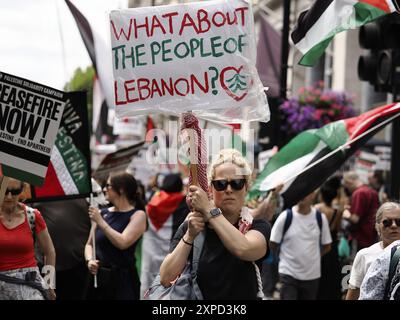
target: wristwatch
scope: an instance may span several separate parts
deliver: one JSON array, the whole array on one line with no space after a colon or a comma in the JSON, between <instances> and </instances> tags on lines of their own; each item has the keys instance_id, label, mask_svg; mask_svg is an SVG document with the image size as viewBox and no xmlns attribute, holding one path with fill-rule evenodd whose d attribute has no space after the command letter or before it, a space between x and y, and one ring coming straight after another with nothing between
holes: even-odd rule
<instances>
[{"instance_id":1,"label":"wristwatch","mask_svg":"<svg viewBox=\"0 0 400 320\"><path fill-rule=\"evenodd\" d=\"M214 209L211 209L209 213L210 213L210 215L209 219L212 218L219 216L221 213L222 215L222 213L221 209L217 208L212 208Z\"/></svg>"}]
</instances>

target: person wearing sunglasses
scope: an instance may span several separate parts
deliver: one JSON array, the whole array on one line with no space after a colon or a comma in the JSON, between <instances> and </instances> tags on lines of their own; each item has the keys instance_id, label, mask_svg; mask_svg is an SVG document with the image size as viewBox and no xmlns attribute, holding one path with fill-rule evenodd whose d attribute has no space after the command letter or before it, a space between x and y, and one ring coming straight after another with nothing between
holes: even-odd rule
<instances>
[{"instance_id":1,"label":"person wearing sunglasses","mask_svg":"<svg viewBox=\"0 0 400 320\"><path fill-rule=\"evenodd\" d=\"M376 213L376 221L375 226L380 239L380 241L367 248L361 249L356 255L352 267L350 275L349 286L346 297L346 300L357 300L360 295L360 288L372 263L384 252L384 249L397 240L400 240L400 204L393 202L386 202L380 206Z\"/></svg>"},{"instance_id":2,"label":"person wearing sunglasses","mask_svg":"<svg viewBox=\"0 0 400 320\"><path fill-rule=\"evenodd\" d=\"M386 247L383 251L371 264L361 285L359 300L400 300L400 240L396 240Z\"/></svg>"},{"instance_id":3,"label":"person wearing sunglasses","mask_svg":"<svg viewBox=\"0 0 400 320\"><path fill-rule=\"evenodd\" d=\"M54 300L56 296L54 289L47 286L41 276L35 256L35 243L37 242L40 249L43 255L45 267L50 266L55 271L55 250L45 222L41 214L38 210L30 208L18 200L22 197L24 189L24 183L13 178L9 178L3 201L1 205L0 218L0 300L38 300L49 299ZM32 226L32 220L34 220L34 229ZM32 214L30 217L28 211Z\"/></svg>"},{"instance_id":4,"label":"person wearing sunglasses","mask_svg":"<svg viewBox=\"0 0 400 320\"><path fill-rule=\"evenodd\" d=\"M253 262L260 268L267 253L270 230L269 224L263 219L253 219L248 208L244 206L246 194L250 185L251 170L249 165L240 152L232 149L223 149L210 166L209 181L212 201L208 199L207 193L197 186L190 186L187 199L192 208L186 221L172 239L170 252L164 260L160 268L161 285L168 286L181 273L190 257L195 239L200 232L205 231L205 239L197 271L197 282L204 298L208 300L227 299L243 299L247 300L257 299L259 291L256 272Z\"/></svg>"},{"instance_id":5,"label":"person wearing sunglasses","mask_svg":"<svg viewBox=\"0 0 400 320\"><path fill-rule=\"evenodd\" d=\"M91 284L88 298L96 300L138 300L140 296L140 281L136 265L135 251L138 243L146 229L146 217L145 208L138 190L138 183L131 173L123 172L115 172L110 175L104 188L106 200L114 206L101 210L94 207L89 207L89 217L94 223L86 245L84 254L89 272L93 275L97 275L98 288L93 288L93 283ZM93 247L92 236L95 232L96 258L93 257Z\"/></svg>"}]
</instances>

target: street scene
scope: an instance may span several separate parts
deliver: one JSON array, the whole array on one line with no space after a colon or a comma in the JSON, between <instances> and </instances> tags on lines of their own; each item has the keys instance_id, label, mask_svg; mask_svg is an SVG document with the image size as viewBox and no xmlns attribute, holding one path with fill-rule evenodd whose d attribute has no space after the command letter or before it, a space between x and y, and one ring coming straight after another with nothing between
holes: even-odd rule
<instances>
[{"instance_id":1,"label":"street scene","mask_svg":"<svg viewBox=\"0 0 400 320\"><path fill-rule=\"evenodd\" d=\"M104 301L109 300L133 301L151 308L151 315L188 316L203 314L250 316L250 306L240 302L253 300L266 305L278 300L341 301L344 305L349 300L400 300L400 43L400 0L206 0L202 1L144 0L62 0L12 1L0 0L0 29L3 34L0 49L0 300ZM141 302L162 300L187 301L233 301L229 304L166 305Z\"/></svg>"}]
</instances>

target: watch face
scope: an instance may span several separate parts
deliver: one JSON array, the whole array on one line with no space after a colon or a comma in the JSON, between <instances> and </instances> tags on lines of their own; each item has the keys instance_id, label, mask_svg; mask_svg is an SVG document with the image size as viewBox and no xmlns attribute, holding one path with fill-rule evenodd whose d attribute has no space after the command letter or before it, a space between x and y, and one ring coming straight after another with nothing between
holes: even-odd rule
<instances>
[{"instance_id":1,"label":"watch face","mask_svg":"<svg viewBox=\"0 0 400 320\"><path fill-rule=\"evenodd\" d=\"M210 212L211 216L215 217L216 216L220 215L222 213L220 209L218 208L213 208Z\"/></svg>"}]
</instances>

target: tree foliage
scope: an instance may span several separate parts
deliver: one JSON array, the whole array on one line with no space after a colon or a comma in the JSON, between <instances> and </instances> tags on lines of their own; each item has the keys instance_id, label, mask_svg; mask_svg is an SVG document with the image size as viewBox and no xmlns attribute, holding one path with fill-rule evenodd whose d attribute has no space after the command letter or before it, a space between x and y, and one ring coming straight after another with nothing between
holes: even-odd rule
<instances>
[{"instance_id":1,"label":"tree foliage","mask_svg":"<svg viewBox=\"0 0 400 320\"><path fill-rule=\"evenodd\" d=\"M87 102L89 122L90 124L92 121L92 113L93 91L93 82L95 74L95 70L91 65L84 70L77 68L74 72L74 74L70 81L66 83L64 87L64 91L87 91Z\"/></svg>"}]
</instances>

